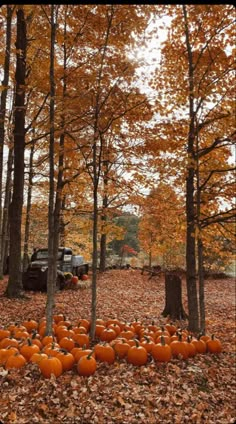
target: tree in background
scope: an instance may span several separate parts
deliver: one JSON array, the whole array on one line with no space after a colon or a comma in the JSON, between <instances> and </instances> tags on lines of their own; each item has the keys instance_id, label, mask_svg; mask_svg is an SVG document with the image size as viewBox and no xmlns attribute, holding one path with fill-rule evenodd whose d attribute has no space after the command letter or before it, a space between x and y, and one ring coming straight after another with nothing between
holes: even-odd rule
<instances>
[{"instance_id":1,"label":"tree in background","mask_svg":"<svg viewBox=\"0 0 236 424\"><path fill-rule=\"evenodd\" d=\"M24 177L24 159L25 137L25 119L26 71L26 51L27 43L26 24L24 10L22 6L17 6L17 24L16 47L16 69L15 73L16 87L14 106L14 170L13 189L12 200L10 206L9 218L10 230L10 246L9 279L6 291L7 297L18 297L22 296L22 278L21 273L22 269L21 258L21 228L23 201Z\"/></svg>"},{"instance_id":2,"label":"tree in background","mask_svg":"<svg viewBox=\"0 0 236 424\"><path fill-rule=\"evenodd\" d=\"M8 255L8 247L6 242L7 232L7 211L9 207L10 199L9 192L10 192L9 188L10 182L8 177L6 184L6 193L5 198L3 203L3 159L4 145L6 138L6 133L7 99L7 95L9 86L10 62L11 50L12 28L12 18L15 7L7 5L6 16L6 23L5 38L4 33L0 36L5 42L5 53L4 58L3 77L1 89L0 110L0 275L3 275L4 267L5 269L6 258ZM9 164L10 166L12 161L11 159L12 149L11 151L9 159ZM1 26L4 28L4 25Z\"/></svg>"},{"instance_id":3,"label":"tree in background","mask_svg":"<svg viewBox=\"0 0 236 424\"><path fill-rule=\"evenodd\" d=\"M234 112L232 103L233 95L233 57L232 53L233 25L233 8L230 4L223 7L216 5L212 7L208 5L177 5L176 7L164 6L171 21L167 37L162 47L161 66L157 71L151 83L158 91L155 108L157 115L157 122L155 126L155 134L145 144L143 151L155 153L150 159L150 164L155 165L160 176L165 182L169 177L178 190L186 193L186 252L187 286L189 309L189 328L195 332L199 330L199 302L197 290L196 253L197 229L197 159L201 160L203 165L204 159L200 153L202 149L210 148L211 152L206 162L209 172L213 171L215 164L214 155L218 155L219 160L226 161L231 157L231 150L225 146L220 152L219 146L232 142ZM216 198L214 203L215 215L226 212L222 206L222 200L229 189L224 185L221 195L221 200ZM208 203L208 212L210 217L210 204ZM205 195L202 189L201 196Z\"/></svg>"},{"instance_id":4,"label":"tree in background","mask_svg":"<svg viewBox=\"0 0 236 424\"><path fill-rule=\"evenodd\" d=\"M149 267L153 266L153 261L157 262L164 268L170 270L177 267L185 268L185 264L183 252L185 243L184 237L185 231L185 216L182 196L178 196L170 185L161 182L156 188L152 190L148 196L140 201L140 219L138 236L141 248L147 253Z\"/></svg>"}]
</instances>

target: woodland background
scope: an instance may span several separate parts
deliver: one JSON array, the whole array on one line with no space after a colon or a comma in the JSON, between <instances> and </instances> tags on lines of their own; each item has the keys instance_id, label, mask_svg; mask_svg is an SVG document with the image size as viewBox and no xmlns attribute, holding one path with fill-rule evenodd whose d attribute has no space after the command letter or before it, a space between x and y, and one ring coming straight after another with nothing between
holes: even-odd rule
<instances>
[{"instance_id":1,"label":"woodland background","mask_svg":"<svg viewBox=\"0 0 236 424\"><path fill-rule=\"evenodd\" d=\"M92 312L95 319L97 269L106 270L108 253L119 254L121 261L133 254L132 265L136 265L136 254L141 251L139 259L151 266L157 261L166 269L185 268L188 293L189 325L192 330L204 329L204 276L206 270L224 271L232 262L234 253L235 183L234 144L235 140L234 61L235 9L230 5L72 5L8 5L1 8L1 53L2 68L0 138L0 218L1 274L3 274L6 258L10 256L9 279L6 294L10 297L18 297L22 289L21 271L27 266L28 256L33 246L48 245L49 252L48 285L48 315L53 302L53 288L56 272L56 254L58 245L68 245L79 251L92 265ZM129 222L136 220L138 232L128 245L125 238Z\"/></svg>"},{"instance_id":2,"label":"woodland background","mask_svg":"<svg viewBox=\"0 0 236 424\"><path fill-rule=\"evenodd\" d=\"M235 354L233 345L235 336L234 307L235 279L208 280L209 273L225 273L235 258L235 12L233 5L150 5L82 4L73 5L3 5L0 10L0 63L1 67L0 144L0 275L4 274L6 260L9 255L9 275L0 281L1 295L1 328L30 317L39 320L46 315L47 335L52 330L52 313L65 313L74 324L80 318L90 319L92 339L97 318L117 317L128 322L137 318L150 325L154 319L158 325L167 323L160 313L164 307L165 288L163 275L151 280L137 269L106 271L110 261L136 266L160 264L164 271L180 269L183 274L183 305L188 314L188 322L177 322L196 334L200 331L220 337L223 348L219 355L200 355L186 361L175 359L166 364L157 364L150 360L145 367L136 368L125 362L115 362L111 367L101 362L92 378L81 378L73 370L55 379L44 380L32 363L19 370L1 370L0 419L5 423L59 422L100 423L197 423L228 424L234 422ZM71 247L91 263L91 290L54 292L58 244ZM33 247L49 246L48 293L22 293L22 272L26 267Z\"/></svg>"}]
</instances>

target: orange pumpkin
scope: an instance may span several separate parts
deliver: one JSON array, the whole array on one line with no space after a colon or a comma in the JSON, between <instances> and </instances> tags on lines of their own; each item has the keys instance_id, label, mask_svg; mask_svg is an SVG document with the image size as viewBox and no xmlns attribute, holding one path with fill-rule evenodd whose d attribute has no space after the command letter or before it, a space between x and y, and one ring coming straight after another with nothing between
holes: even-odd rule
<instances>
[{"instance_id":1,"label":"orange pumpkin","mask_svg":"<svg viewBox=\"0 0 236 424\"><path fill-rule=\"evenodd\" d=\"M9 356L6 362L5 367L6 369L17 368L21 368L25 365L27 361L26 361L25 357L18 352L17 352L12 355Z\"/></svg>"},{"instance_id":2,"label":"orange pumpkin","mask_svg":"<svg viewBox=\"0 0 236 424\"><path fill-rule=\"evenodd\" d=\"M62 374L63 370L62 364L60 360L56 357L50 357L42 359L39 363L39 368L42 374L45 378L50 378L52 374L57 378L58 377Z\"/></svg>"},{"instance_id":3,"label":"orange pumpkin","mask_svg":"<svg viewBox=\"0 0 236 424\"><path fill-rule=\"evenodd\" d=\"M60 339L59 343L60 347L66 349L67 351L71 351L75 346L75 342L72 338L68 337L62 337L64 338Z\"/></svg>"},{"instance_id":4,"label":"orange pumpkin","mask_svg":"<svg viewBox=\"0 0 236 424\"><path fill-rule=\"evenodd\" d=\"M196 352L201 354L206 353L207 347L206 342L198 337L198 339L192 339L191 343L194 344L195 348L196 348Z\"/></svg>"},{"instance_id":5,"label":"orange pumpkin","mask_svg":"<svg viewBox=\"0 0 236 424\"><path fill-rule=\"evenodd\" d=\"M118 358L122 359L126 357L127 355L128 349L129 351L130 346L127 342L126 339L122 339L115 343L113 347Z\"/></svg>"},{"instance_id":6,"label":"orange pumpkin","mask_svg":"<svg viewBox=\"0 0 236 424\"><path fill-rule=\"evenodd\" d=\"M153 345L151 353L154 360L160 362L169 362L172 356L172 353L170 345L165 342L165 340L164 336L161 336L160 343L155 344Z\"/></svg>"},{"instance_id":7,"label":"orange pumpkin","mask_svg":"<svg viewBox=\"0 0 236 424\"><path fill-rule=\"evenodd\" d=\"M73 339L80 347L84 347L82 346L86 345L86 347L90 347L89 346L90 341L89 336L88 334L79 333L74 335Z\"/></svg>"},{"instance_id":8,"label":"orange pumpkin","mask_svg":"<svg viewBox=\"0 0 236 424\"><path fill-rule=\"evenodd\" d=\"M30 359L30 362L34 363L39 364L39 362L43 359L48 358L48 355L45 353L41 352L37 352L33 354Z\"/></svg>"},{"instance_id":9,"label":"orange pumpkin","mask_svg":"<svg viewBox=\"0 0 236 424\"><path fill-rule=\"evenodd\" d=\"M9 338L11 334L10 330L4 328L0 328L0 340L4 340L3 339L8 337Z\"/></svg>"},{"instance_id":10,"label":"orange pumpkin","mask_svg":"<svg viewBox=\"0 0 236 424\"><path fill-rule=\"evenodd\" d=\"M31 357L34 353L38 353L40 350L39 346L35 344L34 345L29 337L27 340L27 343L23 344L20 348L20 353L24 356L27 361L29 361Z\"/></svg>"},{"instance_id":11,"label":"orange pumpkin","mask_svg":"<svg viewBox=\"0 0 236 424\"><path fill-rule=\"evenodd\" d=\"M79 375L82 376L90 376L94 374L96 370L97 366L97 364L96 359L92 356L92 352L88 355L82 356L79 360L77 366L77 370Z\"/></svg>"},{"instance_id":12,"label":"orange pumpkin","mask_svg":"<svg viewBox=\"0 0 236 424\"><path fill-rule=\"evenodd\" d=\"M210 339L206 343L208 352L213 353L220 353L222 350L222 345L220 340L214 337L216 336L212 335Z\"/></svg>"},{"instance_id":13,"label":"orange pumpkin","mask_svg":"<svg viewBox=\"0 0 236 424\"><path fill-rule=\"evenodd\" d=\"M115 339L117 335L115 331L111 328L106 327L101 333L100 335L100 339L103 341L107 341L107 342L111 341Z\"/></svg>"},{"instance_id":14,"label":"orange pumpkin","mask_svg":"<svg viewBox=\"0 0 236 424\"><path fill-rule=\"evenodd\" d=\"M136 366L146 365L148 358L148 354L145 348L144 347L139 345L139 343L136 343L136 345L131 347L130 348L127 353L127 362Z\"/></svg>"},{"instance_id":15,"label":"orange pumpkin","mask_svg":"<svg viewBox=\"0 0 236 424\"><path fill-rule=\"evenodd\" d=\"M115 351L112 346L108 343L104 343L106 344L96 344L94 347L95 356L99 361L104 362L111 364L113 364L115 360Z\"/></svg>"},{"instance_id":16,"label":"orange pumpkin","mask_svg":"<svg viewBox=\"0 0 236 424\"><path fill-rule=\"evenodd\" d=\"M78 362L81 357L84 356L91 354L95 357L95 354L93 350L91 349L89 349L85 347L83 349L82 347L80 348L76 351L74 355L75 361L76 362Z\"/></svg>"},{"instance_id":17,"label":"orange pumpkin","mask_svg":"<svg viewBox=\"0 0 236 424\"><path fill-rule=\"evenodd\" d=\"M9 347L0 349L0 366L4 366L9 356L10 356L16 353L19 353L18 349L16 347L12 346Z\"/></svg>"},{"instance_id":18,"label":"orange pumpkin","mask_svg":"<svg viewBox=\"0 0 236 424\"><path fill-rule=\"evenodd\" d=\"M29 333L33 331L33 330L37 330L38 329L38 325L37 321L36 321L32 319L29 319L24 321L23 320L22 324L26 329Z\"/></svg>"},{"instance_id":19,"label":"orange pumpkin","mask_svg":"<svg viewBox=\"0 0 236 424\"><path fill-rule=\"evenodd\" d=\"M60 349L56 356L61 362L62 363L63 371L68 371L72 369L75 363L75 359L73 355L69 352L63 349Z\"/></svg>"},{"instance_id":20,"label":"orange pumpkin","mask_svg":"<svg viewBox=\"0 0 236 424\"><path fill-rule=\"evenodd\" d=\"M148 353L151 353L152 349L154 345L154 341L150 338L146 336L145 335L143 339L141 339L140 344L142 346L146 349Z\"/></svg>"},{"instance_id":21,"label":"orange pumpkin","mask_svg":"<svg viewBox=\"0 0 236 424\"><path fill-rule=\"evenodd\" d=\"M182 339L182 337L180 334L178 337L178 340L175 340L170 343L170 347L172 352L172 356L178 358L187 359L188 357L188 351L185 343Z\"/></svg>"}]
</instances>

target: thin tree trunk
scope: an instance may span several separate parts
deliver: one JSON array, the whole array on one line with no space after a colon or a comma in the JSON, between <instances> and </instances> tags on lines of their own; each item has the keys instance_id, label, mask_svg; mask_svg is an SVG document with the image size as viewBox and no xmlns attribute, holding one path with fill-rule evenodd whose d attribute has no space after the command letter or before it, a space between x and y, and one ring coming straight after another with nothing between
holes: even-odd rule
<instances>
[{"instance_id":1,"label":"thin tree trunk","mask_svg":"<svg viewBox=\"0 0 236 424\"><path fill-rule=\"evenodd\" d=\"M96 315L97 291L97 266L98 258L97 251L98 245L97 241L98 231L98 195L97 191L98 187L97 164L97 143L95 138L93 148L93 243L92 266L92 292L91 315L91 323L90 334L91 340L94 340L95 335ZM95 132L95 136L96 138L96 130Z\"/></svg>"},{"instance_id":2,"label":"thin tree trunk","mask_svg":"<svg viewBox=\"0 0 236 424\"><path fill-rule=\"evenodd\" d=\"M101 231L100 250L100 259L99 270L102 272L104 272L106 268L106 254L107 238L106 229L107 217L107 213L108 199L106 193L103 199L102 215L101 218ZM104 180L105 190L106 190L107 181L106 183Z\"/></svg>"},{"instance_id":3,"label":"thin tree trunk","mask_svg":"<svg viewBox=\"0 0 236 424\"><path fill-rule=\"evenodd\" d=\"M29 263L29 250L28 246L30 231L30 222L31 202L32 195L33 175L33 164L34 148L34 144L32 144L30 152L29 165L29 175L28 182L27 203L26 210L25 231L24 244L23 265L23 270L24 272L27 268Z\"/></svg>"},{"instance_id":4,"label":"thin tree trunk","mask_svg":"<svg viewBox=\"0 0 236 424\"><path fill-rule=\"evenodd\" d=\"M108 16L108 25L105 36L104 45L101 58L101 65L99 69L98 76L98 82L96 100L95 104L94 123L93 155L93 172L92 176L93 186L93 243L92 266L92 291L91 314L91 322L90 335L92 342L95 336L96 316L97 283L97 270L98 256L97 251L98 245L97 241L98 233L98 187L100 175L102 159L102 150L104 147L103 139L98 129L98 123L100 110L100 106L101 86L104 63L108 42L113 14L110 15L112 16ZM98 149L98 143L100 137L100 145Z\"/></svg>"},{"instance_id":5,"label":"thin tree trunk","mask_svg":"<svg viewBox=\"0 0 236 424\"><path fill-rule=\"evenodd\" d=\"M195 134L194 127L195 118L194 105L194 78L192 52L189 37L189 33L186 6L183 4L183 8L185 27L185 33L189 67L189 119L190 119L188 140L187 145L188 161L186 181L186 218L187 222L186 239L186 278L189 315L189 329L193 332L199 332L199 323L198 300L197 293L196 270L195 241L195 222L194 199L195 154L194 149Z\"/></svg>"},{"instance_id":6,"label":"thin tree trunk","mask_svg":"<svg viewBox=\"0 0 236 424\"><path fill-rule=\"evenodd\" d=\"M2 224L2 235L1 244L2 242L1 248L2 252L1 265L1 275L3 275L3 273L6 267L6 259L8 255L9 245L9 208L11 199L12 183L12 176L13 154L13 149L14 148L10 147L8 152L7 171L5 189L5 194L3 211Z\"/></svg>"},{"instance_id":7,"label":"thin tree trunk","mask_svg":"<svg viewBox=\"0 0 236 424\"><path fill-rule=\"evenodd\" d=\"M204 278L203 257L203 244L201 239L199 236L198 241L198 263L199 283L199 295L200 315L200 329L201 333L205 334L205 329L206 331L205 324L205 293L204 286L205 286L204 282Z\"/></svg>"},{"instance_id":8,"label":"thin tree trunk","mask_svg":"<svg viewBox=\"0 0 236 424\"><path fill-rule=\"evenodd\" d=\"M49 157L49 196L48 219L48 265L47 288L46 320L46 334L52 334L52 324L53 314L54 298L56 274L56 259L54 256L54 239L55 235L54 230L54 148L55 126L55 91L54 68L55 44L56 31L55 16L55 5L51 5L51 37L50 60L50 134Z\"/></svg>"},{"instance_id":9,"label":"thin tree trunk","mask_svg":"<svg viewBox=\"0 0 236 424\"><path fill-rule=\"evenodd\" d=\"M106 268L106 251L107 239L107 235L104 233L101 234L100 245L100 257L99 270L100 272L104 272ZM104 220L105 221L106 221L105 217Z\"/></svg>"},{"instance_id":10,"label":"thin tree trunk","mask_svg":"<svg viewBox=\"0 0 236 424\"><path fill-rule=\"evenodd\" d=\"M196 169L197 183L197 193L196 197L197 203L196 207L197 211L197 238L198 260L198 272L199 294L199 300L200 322L200 330L202 334L205 334L205 298L204 279L203 256L203 247L201 227L200 223L201 209L201 194L200 181L199 158L198 154L199 150L199 139L197 133L197 161L196 159L197 165Z\"/></svg>"},{"instance_id":11,"label":"thin tree trunk","mask_svg":"<svg viewBox=\"0 0 236 424\"><path fill-rule=\"evenodd\" d=\"M107 194L108 186L108 171L109 173L108 165L108 161L106 157L105 157L103 161L103 165L104 175L103 179L104 189L103 202L102 206L101 223L101 230L100 251L100 258L99 271L104 272L106 268L106 255L107 239L106 228L107 218L108 198ZM107 147L106 145L105 151L105 155L106 155L110 154L107 151Z\"/></svg>"},{"instance_id":12,"label":"thin tree trunk","mask_svg":"<svg viewBox=\"0 0 236 424\"><path fill-rule=\"evenodd\" d=\"M61 207L60 218L59 235L59 243L61 246L65 246L66 242L66 238L65 231L66 224L64 220L64 213L65 209L66 197L64 194L63 197Z\"/></svg>"},{"instance_id":13,"label":"thin tree trunk","mask_svg":"<svg viewBox=\"0 0 236 424\"><path fill-rule=\"evenodd\" d=\"M7 4L6 29L6 43L4 63L2 86L5 88L1 91L0 110L0 275L3 275L4 261L5 254L5 250L3 250L5 243L3 239L3 218L4 212L2 209L3 201L3 187L2 183L3 167L3 156L5 133L5 121L6 113L7 95L9 82L9 78L11 42L11 35L12 13L13 11L11 6Z\"/></svg>"},{"instance_id":14,"label":"thin tree trunk","mask_svg":"<svg viewBox=\"0 0 236 424\"><path fill-rule=\"evenodd\" d=\"M9 217L10 229L10 251L9 274L9 279L6 294L9 297L20 297L22 293L21 252L21 228L23 199L24 177L24 158L25 136L25 86L26 64L26 48L27 44L26 29L26 25L23 7L18 5L17 16L17 27L16 50L16 70L15 75L16 85L16 89L14 115L14 171L13 192L12 201L10 205Z\"/></svg>"}]
</instances>

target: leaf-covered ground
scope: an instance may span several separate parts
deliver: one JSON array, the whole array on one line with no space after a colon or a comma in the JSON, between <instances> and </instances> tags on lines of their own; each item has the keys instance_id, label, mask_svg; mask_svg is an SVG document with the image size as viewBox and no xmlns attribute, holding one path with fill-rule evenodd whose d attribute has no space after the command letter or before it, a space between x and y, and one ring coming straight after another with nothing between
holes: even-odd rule
<instances>
[{"instance_id":1,"label":"leaf-covered ground","mask_svg":"<svg viewBox=\"0 0 236 424\"><path fill-rule=\"evenodd\" d=\"M207 333L217 335L223 343L223 351L218 355L204 354L185 361L173 358L168 364L158 364L150 360L146 366L135 367L123 360L116 361L112 366L100 362L95 373L92 377L80 377L75 370L67 372L58 378L44 379L35 364L28 364L20 370L7 372L0 367L0 421L4 424L10 423L23 424L43 423L48 424L74 423L85 424L143 424L182 424L186 423L229 424L235 422L235 304L235 281L231 279L206 281L206 311ZM106 319L115 317L129 322L137 318L145 324L149 324L154 320L156 324L166 323L161 316L165 303L164 280L156 277L150 280L136 270L113 270L99 276L97 294L97 317ZM44 316L45 310L46 294L29 292L30 300L9 300L3 296L6 285L6 281L0 281L1 326L22 321L27 318L39 319ZM77 323L80 318L90 318L91 289L77 291L67 290L56 294L55 313L64 313L73 323ZM187 312L185 282L183 280L183 305ZM184 326L185 322L176 324Z\"/></svg>"}]
</instances>

